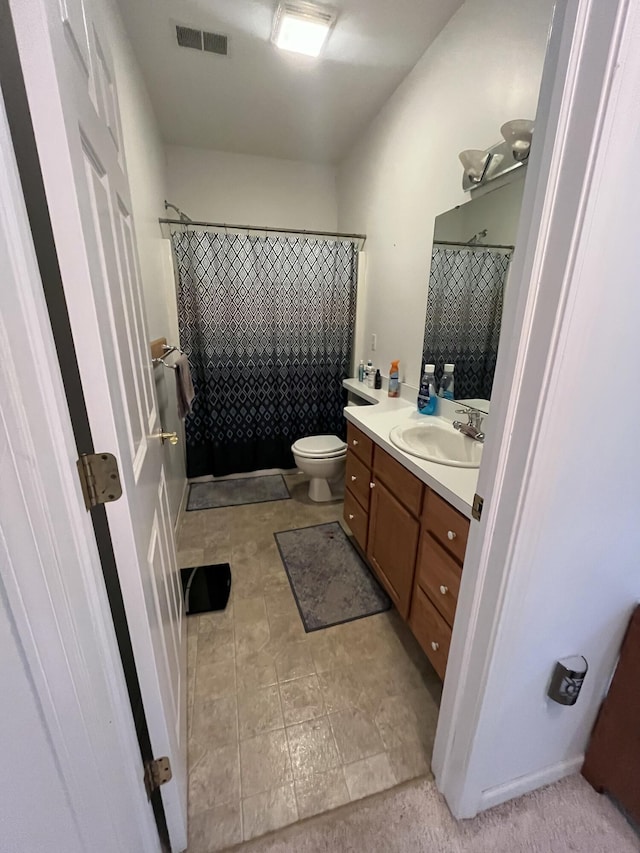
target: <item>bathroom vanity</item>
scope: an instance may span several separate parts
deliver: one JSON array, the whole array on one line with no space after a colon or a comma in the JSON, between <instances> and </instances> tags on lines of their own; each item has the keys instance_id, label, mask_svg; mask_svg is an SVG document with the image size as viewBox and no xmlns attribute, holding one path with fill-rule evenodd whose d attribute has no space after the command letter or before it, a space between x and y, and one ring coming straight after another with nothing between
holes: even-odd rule
<instances>
[{"instance_id":1,"label":"bathroom vanity","mask_svg":"<svg viewBox=\"0 0 640 853\"><path fill-rule=\"evenodd\" d=\"M413 408L404 400L382 400L378 406L346 408L348 446L345 478L344 519L373 571L429 658L438 675L444 679L470 522L471 507L479 470L457 468L425 462L410 456L392 445L388 438L390 429L404 418L412 416Z\"/></svg>"}]
</instances>

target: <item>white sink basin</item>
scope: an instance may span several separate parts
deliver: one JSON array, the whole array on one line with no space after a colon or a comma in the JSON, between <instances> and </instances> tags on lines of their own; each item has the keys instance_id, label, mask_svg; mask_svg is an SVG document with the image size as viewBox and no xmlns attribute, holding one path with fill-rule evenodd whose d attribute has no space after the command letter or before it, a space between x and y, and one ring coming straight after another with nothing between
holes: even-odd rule
<instances>
[{"instance_id":1,"label":"white sink basin","mask_svg":"<svg viewBox=\"0 0 640 853\"><path fill-rule=\"evenodd\" d=\"M424 423L406 422L393 428L390 433L390 441L397 447L409 454L426 460L454 467L478 468L481 461L483 444L463 435L448 424L430 422Z\"/></svg>"}]
</instances>

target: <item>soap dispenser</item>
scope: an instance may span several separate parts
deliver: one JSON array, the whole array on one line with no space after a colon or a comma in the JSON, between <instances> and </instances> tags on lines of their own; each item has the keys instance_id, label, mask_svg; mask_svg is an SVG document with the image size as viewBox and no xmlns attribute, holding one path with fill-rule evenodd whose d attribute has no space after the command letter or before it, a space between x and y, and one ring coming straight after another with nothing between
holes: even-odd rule
<instances>
[{"instance_id":1,"label":"soap dispenser","mask_svg":"<svg viewBox=\"0 0 640 853\"><path fill-rule=\"evenodd\" d=\"M435 375L435 364L425 364L424 371L417 400L417 406L419 414L428 415L435 415L437 411L437 407L438 399L436 390Z\"/></svg>"}]
</instances>

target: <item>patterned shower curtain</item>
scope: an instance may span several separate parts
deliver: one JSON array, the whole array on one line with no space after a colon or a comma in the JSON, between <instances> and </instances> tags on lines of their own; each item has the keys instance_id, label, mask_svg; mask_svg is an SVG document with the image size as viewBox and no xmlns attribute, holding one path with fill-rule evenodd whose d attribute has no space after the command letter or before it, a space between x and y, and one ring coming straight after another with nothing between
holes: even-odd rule
<instances>
[{"instance_id":1,"label":"patterned shower curtain","mask_svg":"<svg viewBox=\"0 0 640 853\"><path fill-rule=\"evenodd\" d=\"M277 467L294 468L290 445L303 436L326 433L344 435L343 407L346 403L341 381L349 375L355 316L357 280L357 248L351 243L302 238L251 236L190 230L172 235L178 271L179 328L181 347L189 356L196 394L193 413L186 418L187 476L222 475Z\"/></svg>"},{"instance_id":2,"label":"patterned shower curtain","mask_svg":"<svg viewBox=\"0 0 640 853\"><path fill-rule=\"evenodd\" d=\"M450 362L455 364L455 395L457 399L481 398L490 399L497 357L502 315L504 285L512 253L480 247L453 248L435 245L433 250L429 286L423 355L423 363L436 363L436 380L439 384L444 364Z\"/></svg>"}]
</instances>

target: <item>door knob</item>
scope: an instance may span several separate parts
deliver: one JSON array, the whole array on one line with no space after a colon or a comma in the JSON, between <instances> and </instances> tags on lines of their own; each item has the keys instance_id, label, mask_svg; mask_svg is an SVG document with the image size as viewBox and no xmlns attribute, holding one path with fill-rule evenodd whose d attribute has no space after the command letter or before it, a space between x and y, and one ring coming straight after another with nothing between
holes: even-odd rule
<instances>
[{"instance_id":1,"label":"door knob","mask_svg":"<svg viewBox=\"0 0 640 853\"><path fill-rule=\"evenodd\" d=\"M156 433L156 437L160 438L163 444L167 441L172 445L176 445L178 443L179 439L177 432L167 432L161 431Z\"/></svg>"}]
</instances>

